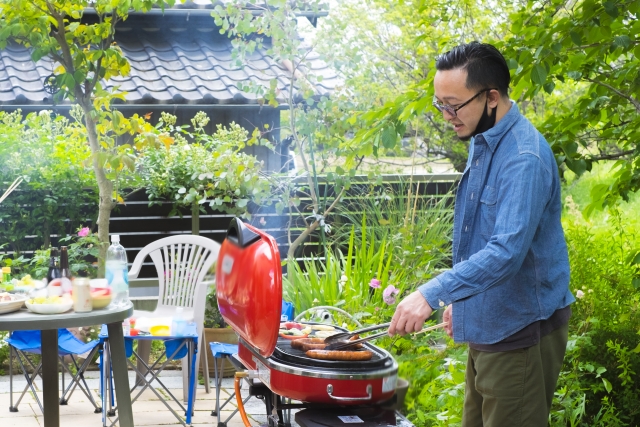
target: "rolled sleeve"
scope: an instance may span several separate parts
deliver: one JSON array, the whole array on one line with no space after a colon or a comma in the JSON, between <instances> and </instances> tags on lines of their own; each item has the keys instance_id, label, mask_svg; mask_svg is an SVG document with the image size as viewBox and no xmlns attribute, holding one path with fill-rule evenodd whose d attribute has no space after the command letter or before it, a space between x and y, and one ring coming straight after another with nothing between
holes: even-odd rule
<instances>
[{"instance_id":1,"label":"rolled sleeve","mask_svg":"<svg viewBox=\"0 0 640 427\"><path fill-rule=\"evenodd\" d=\"M452 301L451 295L446 291L438 279L438 276L425 284L419 287L418 289L421 294L429 304L433 310L443 308L447 305L449 305Z\"/></svg>"}]
</instances>

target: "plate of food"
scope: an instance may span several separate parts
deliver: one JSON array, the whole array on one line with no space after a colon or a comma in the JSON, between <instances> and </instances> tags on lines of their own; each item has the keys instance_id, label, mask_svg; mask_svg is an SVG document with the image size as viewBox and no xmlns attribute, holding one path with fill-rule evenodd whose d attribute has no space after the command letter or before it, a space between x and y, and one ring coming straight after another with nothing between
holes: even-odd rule
<instances>
[{"instance_id":1,"label":"plate of food","mask_svg":"<svg viewBox=\"0 0 640 427\"><path fill-rule=\"evenodd\" d=\"M311 329L299 323L295 322L286 322L280 324L279 335L280 337L291 340L295 340L308 337Z\"/></svg>"},{"instance_id":2,"label":"plate of food","mask_svg":"<svg viewBox=\"0 0 640 427\"><path fill-rule=\"evenodd\" d=\"M11 294L3 291L0 295L0 314L4 314L13 312L19 310L24 304L27 299L25 295Z\"/></svg>"},{"instance_id":3,"label":"plate of food","mask_svg":"<svg viewBox=\"0 0 640 427\"><path fill-rule=\"evenodd\" d=\"M70 310L74 302L70 298L66 298L57 296L51 297L38 297L25 301L25 304L30 311L39 314L57 314L64 313Z\"/></svg>"}]
</instances>

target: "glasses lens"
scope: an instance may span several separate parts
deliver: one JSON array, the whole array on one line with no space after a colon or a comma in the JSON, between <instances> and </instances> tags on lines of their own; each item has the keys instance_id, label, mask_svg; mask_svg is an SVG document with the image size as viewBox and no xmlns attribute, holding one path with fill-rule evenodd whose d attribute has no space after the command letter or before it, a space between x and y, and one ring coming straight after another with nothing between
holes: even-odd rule
<instances>
[{"instance_id":1,"label":"glasses lens","mask_svg":"<svg viewBox=\"0 0 640 427\"><path fill-rule=\"evenodd\" d=\"M456 117L456 111L451 106L438 103L437 101L433 101L433 105L436 109L442 113L446 113L454 117Z\"/></svg>"}]
</instances>

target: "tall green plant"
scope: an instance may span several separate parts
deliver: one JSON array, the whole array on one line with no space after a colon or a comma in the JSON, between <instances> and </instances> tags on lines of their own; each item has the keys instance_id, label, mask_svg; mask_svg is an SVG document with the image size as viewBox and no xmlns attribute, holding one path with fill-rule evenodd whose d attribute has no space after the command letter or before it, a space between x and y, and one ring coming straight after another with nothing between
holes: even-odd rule
<instances>
[{"instance_id":1,"label":"tall green plant","mask_svg":"<svg viewBox=\"0 0 640 427\"><path fill-rule=\"evenodd\" d=\"M357 238L353 227L349 237L346 258L339 249L328 251L325 258L312 258L304 261L302 266L292 259L287 262L288 271L283 281L285 299L294 303L297 312L301 312L315 306L327 305L338 307L346 311L359 321L374 323L390 319L397 300L405 289L405 272L401 270L391 270L392 253L388 241L375 242L375 235L366 235L367 225L363 222L362 227L363 233Z\"/></svg>"},{"instance_id":2,"label":"tall green plant","mask_svg":"<svg viewBox=\"0 0 640 427\"><path fill-rule=\"evenodd\" d=\"M411 287L424 283L438 270L447 266L450 261L450 257L453 220L452 195L420 196L420 187L426 183L401 183L395 186L390 184L380 190L372 189L358 198L337 208L341 221L346 225L337 227L331 241L338 245L345 240L352 224L364 224L356 229L356 235L367 233L375 236L372 242L388 242L393 256L392 270L405 270L407 285Z\"/></svg>"},{"instance_id":3,"label":"tall green plant","mask_svg":"<svg viewBox=\"0 0 640 427\"><path fill-rule=\"evenodd\" d=\"M249 139L247 131L235 123L231 123L229 127L218 125L217 131L212 135L205 133L205 127L210 120L204 112L198 112L192 120L193 129L190 133L187 125L175 127L176 117L163 112L162 118L155 131L160 139L170 139L173 144L165 146L150 146L143 150L137 162L143 184L152 204L159 200L169 200L173 202L172 215L182 207L190 208L192 215L192 234L199 234L199 213L205 204L216 210L241 215L247 215L247 205L251 200L260 205L270 192L269 183L260 175L261 165L255 157L242 152Z\"/></svg>"}]
</instances>

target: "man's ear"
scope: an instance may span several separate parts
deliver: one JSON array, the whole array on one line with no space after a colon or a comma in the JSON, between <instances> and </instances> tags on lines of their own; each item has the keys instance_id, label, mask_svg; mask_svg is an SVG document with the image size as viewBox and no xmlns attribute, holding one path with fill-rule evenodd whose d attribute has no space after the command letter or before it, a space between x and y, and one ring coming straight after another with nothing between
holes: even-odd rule
<instances>
[{"instance_id":1,"label":"man's ear","mask_svg":"<svg viewBox=\"0 0 640 427\"><path fill-rule=\"evenodd\" d=\"M500 92L498 90L492 89L487 94L487 103L488 107L492 109L497 107L498 104L501 96Z\"/></svg>"}]
</instances>

